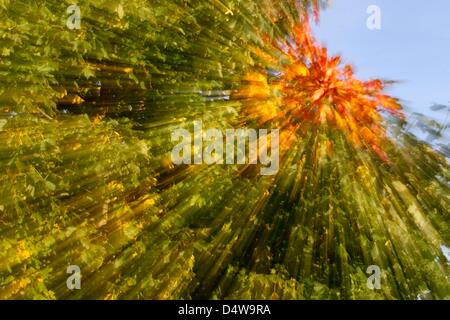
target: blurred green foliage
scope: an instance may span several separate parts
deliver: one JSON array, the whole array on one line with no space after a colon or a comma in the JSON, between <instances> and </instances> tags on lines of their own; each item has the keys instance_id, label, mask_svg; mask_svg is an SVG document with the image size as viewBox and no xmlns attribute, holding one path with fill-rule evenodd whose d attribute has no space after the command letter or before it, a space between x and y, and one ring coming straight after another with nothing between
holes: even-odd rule
<instances>
[{"instance_id":1,"label":"blurred green foliage","mask_svg":"<svg viewBox=\"0 0 450 320\"><path fill-rule=\"evenodd\" d=\"M280 173L273 177L260 177L246 166L173 166L170 161L170 132L199 118L209 127L223 128L255 124L241 113L243 102L231 95L242 83L242 76L252 70L277 70L284 60L266 41L286 36L298 21L300 12L311 9L309 1L172 0L80 1L81 30L69 30L66 26L68 1L0 1L0 200L0 299L165 299L190 298L227 299L383 299L450 298L449 267L440 247L450 243L448 160L403 130L404 123L391 124L398 140L385 146L392 162L389 166L370 153L351 146L341 133L329 127L306 128L308 133L282 154ZM375 264L383 269L382 290L375 291L367 289L367 266ZM71 291L66 286L68 265L79 265L82 272L82 289ZM333 141L334 155L324 152L327 141ZM258 51L279 59L269 64Z\"/></svg>"}]
</instances>

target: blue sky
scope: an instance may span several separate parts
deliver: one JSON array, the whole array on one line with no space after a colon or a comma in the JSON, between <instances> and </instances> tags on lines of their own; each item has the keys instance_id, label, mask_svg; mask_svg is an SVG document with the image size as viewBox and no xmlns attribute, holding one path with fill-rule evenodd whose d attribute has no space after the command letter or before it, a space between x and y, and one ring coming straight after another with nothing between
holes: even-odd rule
<instances>
[{"instance_id":1,"label":"blue sky","mask_svg":"<svg viewBox=\"0 0 450 320\"><path fill-rule=\"evenodd\" d=\"M316 39L328 47L330 54L341 54L344 62L352 64L358 77L362 79L376 78L401 81L392 86L387 92L391 95L402 99L406 110L437 116L428 109L433 103L450 104L450 0L333 0L329 8L321 12L321 20L320 25L313 28ZM381 10L381 30L368 30L366 22L370 15L366 12L369 5L378 5Z\"/></svg>"}]
</instances>

